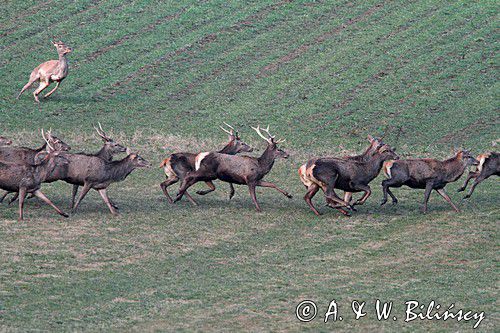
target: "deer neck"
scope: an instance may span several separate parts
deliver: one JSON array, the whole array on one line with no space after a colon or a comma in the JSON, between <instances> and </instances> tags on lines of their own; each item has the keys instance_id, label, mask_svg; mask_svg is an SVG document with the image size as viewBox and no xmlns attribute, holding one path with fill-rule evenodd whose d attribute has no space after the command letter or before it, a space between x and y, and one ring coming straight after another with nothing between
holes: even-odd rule
<instances>
[{"instance_id":1,"label":"deer neck","mask_svg":"<svg viewBox=\"0 0 500 333\"><path fill-rule=\"evenodd\" d=\"M58 67L58 72L62 74L63 74L67 73L68 65L68 61L66 57L66 54L59 54Z\"/></svg>"},{"instance_id":2,"label":"deer neck","mask_svg":"<svg viewBox=\"0 0 500 333\"><path fill-rule=\"evenodd\" d=\"M220 150L217 152L219 153L231 155L234 155L238 153L238 152L236 149L236 145L234 145L232 141L230 142Z\"/></svg>"},{"instance_id":3,"label":"deer neck","mask_svg":"<svg viewBox=\"0 0 500 333\"><path fill-rule=\"evenodd\" d=\"M98 152L96 155L98 157L108 162L110 162L112 159L112 154L110 150L110 148L109 150L105 144Z\"/></svg>"},{"instance_id":4,"label":"deer neck","mask_svg":"<svg viewBox=\"0 0 500 333\"><path fill-rule=\"evenodd\" d=\"M128 156L123 159L119 161L109 163L110 180L111 179L114 181L121 181L125 179L136 167L134 166L132 162L129 158L129 156Z\"/></svg>"},{"instance_id":5,"label":"deer neck","mask_svg":"<svg viewBox=\"0 0 500 333\"><path fill-rule=\"evenodd\" d=\"M376 177L379 173L382 168L384 160L384 158L378 153L369 158L368 156L368 160L365 162L368 166L368 174L374 177Z\"/></svg>"},{"instance_id":6,"label":"deer neck","mask_svg":"<svg viewBox=\"0 0 500 333\"><path fill-rule=\"evenodd\" d=\"M52 175L56 167L56 164L54 160L50 159L49 160L43 161L40 165L36 166L36 172L34 173L39 179L42 182L50 178Z\"/></svg>"},{"instance_id":7,"label":"deer neck","mask_svg":"<svg viewBox=\"0 0 500 333\"><path fill-rule=\"evenodd\" d=\"M258 159L258 163L262 172L266 174L272 169L275 159L274 153L274 149L272 148L268 144L268 146L261 156Z\"/></svg>"},{"instance_id":8,"label":"deer neck","mask_svg":"<svg viewBox=\"0 0 500 333\"><path fill-rule=\"evenodd\" d=\"M446 169L445 180L448 182L452 182L458 179L462 175L466 168L466 164L464 163L459 155L457 155L443 162L444 166L445 171Z\"/></svg>"}]
</instances>

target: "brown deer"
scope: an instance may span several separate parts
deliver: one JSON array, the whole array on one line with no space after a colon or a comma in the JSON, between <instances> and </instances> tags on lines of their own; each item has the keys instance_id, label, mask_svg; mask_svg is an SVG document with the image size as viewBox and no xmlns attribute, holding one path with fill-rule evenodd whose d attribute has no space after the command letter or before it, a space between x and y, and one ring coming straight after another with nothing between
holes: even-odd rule
<instances>
[{"instance_id":1,"label":"brown deer","mask_svg":"<svg viewBox=\"0 0 500 333\"><path fill-rule=\"evenodd\" d=\"M53 89L44 96L46 98L53 94L58 88L63 79L68 75L68 62L65 55L71 52L74 51L62 42L58 42L53 42L53 44L56 48L59 56L59 60L52 60L42 63L32 71L29 81L22 89L18 95L17 100L21 96L23 92L33 85L34 82L39 81L39 85L33 94L36 102L39 103L38 95L53 82L57 82L55 88Z\"/></svg>"},{"instance_id":2,"label":"brown deer","mask_svg":"<svg viewBox=\"0 0 500 333\"><path fill-rule=\"evenodd\" d=\"M12 141L5 137L1 136L0 137L0 146L7 146L12 144Z\"/></svg>"},{"instance_id":3,"label":"brown deer","mask_svg":"<svg viewBox=\"0 0 500 333\"><path fill-rule=\"evenodd\" d=\"M40 188L42 182L58 169L65 166L68 162L64 157L62 152L54 151L52 147L48 143L48 151L44 151L40 152L35 156L33 164L22 162L0 162L0 188L10 192L19 192L19 221L23 220L24 201L27 193L31 193L55 209L61 216L68 217L68 215L63 212L56 206L41 192Z\"/></svg>"},{"instance_id":4,"label":"brown deer","mask_svg":"<svg viewBox=\"0 0 500 333\"><path fill-rule=\"evenodd\" d=\"M102 128L102 127L99 121L98 124L99 128L94 126L94 128L99 136L100 136L104 143L102 148L98 152L94 154L89 154L79 153L82 155L97 157L107 162L111 162L115 154L126 152L126 148L109 137ZM74 206L75 200L78 192L79 186L78 184L73 184L73 187L71 203L71 208L75 207ZM117 209L119 208L112 202L111 202L114 208ZM56 176L54 180L60 180Z\"/></svg>"},{"instance_id":5,"label":"brown deer","mask_svg":"<svg viewBox=\"0 0 500 333\"><path fill-rule=\"evenodd\" d=\"M398 201L390 189L392 187L400 187L405 185L411 188L421 189L425 189L424 200L422 209L423 213L427 213L427 204L432 190L434 190L458 212L460 211L453 203L444 190L446 185L459 179L469 165L476 165L480 163L466 150L461 150L455 156L443 161L428 158L420 159L413 159L393 161L388 161L383 165L384 174L389 178L382 182L383 192L383 198L380 205L384 205L387 201L387 194L391 196L393 204L397 204Z\"/></svg>"},{"instance_id":6,"label":"brown deer","mask_svg":"<svg viewBox=\"0 0 500 333\"><path fill-rule=\"evenodd\" d=\"M72 184L77 184L84 187L83 188L73 208L74 213L79 205L90 189L94 189L99 193L113 215L118 215L118 213L108 196L107 191L107 187L113 183L123 181L131 172L137 168L145 168L152 165L136 153L131 153L128 149L127 154L129 155L121 160L107 162L98 157L92 156L87 156L75 154L68 154L69 164L68 176L63 180Z\"/></svg>"},{"instance_id":7,"label":"brown deer","mask_svg":"<svg viewBox=\"0 0 500 333\"><path fill-rule=\"evenodd\" d=\"M331 158L314 158L308 161L306 165L306 177L300 179L308 190L304 199L312 211L317 215L321 215L313 205L312 198L321 188L324 193L327 201L327 205L338 210L347 217L351 214L343 208L352 209L352 205L360 205L364 204L371 194L371 189L368 184L378 175L382 167L384 161L399 158L392 148L385 144L377 144L377 150L370 156L366 156L364 161L359 161L351 159ZM351 204L339 198L335 192L335 188L348 192L365 192L361 198L351 205Z\"/></svg>"},{"instance_id":8,"label":"brown deer","mask_svg":"<svg viewBox=\"0 0 500 333\"><path fill-rule=\"evenodd\" d=\"M234 184L247 185L254 203L257 211L261 213L261 209L257 201L255 191L257 186L273 188L289 198L293 197L289 193L279 188L274 183L263 181L262 178L270 172L274 164L275 159L279 157L287 159L289 155L283 150L278 148L278 144L285 140L277 140L269 132L269 127L261 130L265 131L268 137L264 136L261 132L260 125L256 128L251 127L256 131L258 135L266 141L268 145L266 149L260 157L230 155L218 153L200 154L197 157L197 167L195 171L189 172L185 176L175 200L176 201L180 200L188 188L199 181L209 181L217 179Z\"/></svg>"},{"instance_id":9,"label":"brown deer","mask_svg":"<svg viewBox=\"0 0 500 333\"><path fill-rule=\"evenodd\" d=\"M470 180L474 179L473 184L468 193L463 199L469 199L473 193L476 186L483 181L493 175L500 176L500 154L497 152L488 152L490 153L480 154L476 159L480 162L475 172L470 171L462 187L458 189L458 192L461 192L465 190Z\"/></svg>"},{"instance_id":10,"label":"brown deer","mask_svg":"<svg viewBox=\"0 0 500 333\"><path fill-rule=\"evenodd\" d=\"M370 143L366 150L361 154L352 156L346 156L342 157L343 159L362 162L368 161L377 150L377 148L383 144L381 140L368 135L367 139ZM316 194L319 189L318 185L312 180L308 179L311 174L310 170L307 170L307 162L298 169L299 176L302 182L308 190L310 186L311 187L317 187L316 190L310 199ZM352 192L344 192L344 202L350 203L352 199Z\"/></svg>"},{"instance_id":11,"label":"brown deer","mask_svg":"<svg viewBox=\"0 0 500 333\"><path fill-rule=\"evenodd\" d=\"M23 147L0 147L0 161L5 161L11 163L19 163L21 164L26 163L31 165L35 164L35 158L39 153L48 150L49 145L55 151L68 151L72 148L60 139L54 135L52 135L52 131L50 130L45 134L42 128L41 132L43 138L45 142L41 147L34 149ZM6 192L0 199L0 204L4 200L7 195L12 192ZM18 195L17 194L11 199L9 204L13 202L17 199Z\"/></svg>"},{"instance_id":12,"label":"brown deer","mask_svg":"<svg viewBox=\"0 0 500 333\"><path fill-rule=\"evenodd\" d=\"M198 154L183 152L185 153L176 153L172 154L161 163L160 165L164 170L167 179L160 184L161 189L169 202L173 203L167 189L170 186L178 182L184 180L186 174L195 170L195 159ZM252 152L253 148L241 140L241 139L238 133L230 124L224 123L229 129L229 131L221 126L219 127L229 135L229 142L217 153L233 155L243 152ZM197 194L204 195L216 190L212 181L205 181L209 189L197 191ZM192 204L197 205L196 201L192 198L190 194L186 191L185 195ZM234 195L234 187L230 182L230 200ZM207 153L198 153L201 154L209 154Z\"/></svg>"}]
</instances>

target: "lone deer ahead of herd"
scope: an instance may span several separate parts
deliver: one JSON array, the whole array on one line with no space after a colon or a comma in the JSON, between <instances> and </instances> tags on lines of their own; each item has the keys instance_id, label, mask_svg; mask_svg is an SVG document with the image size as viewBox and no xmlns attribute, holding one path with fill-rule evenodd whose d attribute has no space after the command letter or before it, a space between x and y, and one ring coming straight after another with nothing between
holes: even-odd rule
<instances>
[{"instance_id":1,"label":"lone deer ahead of herd","mask_svg":"<svg viewBox=\"0 0 500 333\"><path fill-rule=\"evenodd\" d=\"M46 98L53 94L58 88L63 79L68 75L68 62L65 56L73 50L60 41L58 42L53 42L53 44L56 48L59 56L59 60L52 60L42 63L32 71L29 81L22 89L18 95L17 100L21 96L23 92L33 85L37 81L39 81L39 85L33 94L35 101L39 103L38 95L53 82L57 82L55 88L43 96Z\"/></svg>"},{"instance_id":2,"label":"lone deer ahead of herd","mask_svg":"<svg viewBox=\"0 0 500 333\"><path fill-rule=\"evenodd\" d=\"M218 153L199 154L196 158L196 170L192 172L187 173L176 197L175 201L180 200L188 188L199 181L211 181L216 179L235 184L248 185L249 190L257 211L260 213L261 209L257 201L255 191L257 186L273 188L289 198L293 197L289 193L277 187L274 183L268 182L262 180L271 170L277 157L288 158L289 155L283 150L278 148L278 144L286 140L277 140L269 132L269 126L262 130L266 132L267 137L262 134L259 125L257 128L253 128L261 138L267 142L267 147L260 157L241 156Z\"/></svg>"},{"instance_id":3,"label":"lone deer ahead of herd","mask_svg":"<svg viewBox=\"0 0 500 333\"><path fill-rule=\"evenodd\" d=\"M382 182L383 192L382 206L387 202L387 195L390 195L394 205L399 201L397 199L390 189L392 187L399 187L405 185L411 188L425 189L424 200L422 209L425 214L427 211L427 204L432 190L434 190L458 212L460 211L453 203L444 190L446 185L459 179L469 165L478 165L479 163L467 150L461 150L454 156L446 160L442 161L427 158L423 159L413 159L393 161L386 162L383 167L384 173L388 178Z\"/></svg>"},{"instance_id":4,"label":"lone deer ahead of herd","mask_svg":"<svg viewBox=\"0 0 500 333\"><path fill-rule=\"evenodd\" d=\"M392 148L386 144L381 142L376 144L376 150L368 156L364 157L363 161L359 161L354 159L336 158L315 158L311 159L306 163L305 170L299 171L302 183L307 187L307 192L304 199L312 211L317 215L321 215L313 205L312 199L320 188L324 192L328 207L338 209L343 215L351 215L345 208L353 209L353 205L362 205L368 199L371 194L371 189L368 184L378 175L385 161L399 158ZM364 192L363 197L352 204L339 198L335 192L335 188L348 192Z\"/></svg>"},{"instance_id":5,"label":"lone deer ahead of herd","mask_svg":"<svg viewBox=\"0 0 500 333\"><path fill-rule=\"evenodd\" d=\"M500 176L500 154L497 152L489 152L491 153L481 154L476 158L479 162L479 164L476 171L470 171L466 180L462 187L458 189L458 192L461 192L465 190L470 180L474 179L473 185L471 187L468 193L464 198L465 199L470 198L476 186L483 181L493 175Z\"/></svg>"}]
</instances>

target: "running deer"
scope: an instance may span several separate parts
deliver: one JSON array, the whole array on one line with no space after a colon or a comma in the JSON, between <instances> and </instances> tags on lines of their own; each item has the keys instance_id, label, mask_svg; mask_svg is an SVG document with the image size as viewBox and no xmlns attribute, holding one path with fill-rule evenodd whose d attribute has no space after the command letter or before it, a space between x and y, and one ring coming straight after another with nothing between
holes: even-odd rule
<instances>
[{"instance_id":1,"label":"running deer","mask_svg":"<svg viewBox=\"0 0 500 333\"><path fill-rule=\"evenodd\" d=\"M27 193L31 193L55 209L57 213L65 217L69 217L50 201L40 190L41 184L46 179L51 176L52 173L57 172L59 168L64 168L68 162L64 157L62 152L56 151L49 144L47 151L39 152L34 158L34 163L18 162L0 162L0 188L10 192L19 192L19 221L23 220L24 201Z\"/></svg>"},{"instance_id":2,"label":"running deer","mask_svg":"<svg viewBox=\"0 0 500 333\"><path fill-rule=\"evenodd\" d=\"M97 157L107 162L111 162L114 155L121 153L126 152L126 147L123 146L115 141L105 133L99 121L98 124L98 128L94 126L94 128L99 136L104 142L103 146L97 153L93 154L89 154L79 153L82 155ZM78 192L79 186L78 184L73 184L72 196L71 203L71 208L75 207L74 206L75 200ZM112 201L111 203L115 209L119 209ZM62 178L60 178L53 180L58 180Z\"/></svg>"},{"instance_id":3,"label":"running deer","mask_svg":"<svg viewBox=\"0 0 500 333\"><path fill-rule=\"evenodd\" d=\"M371 143L365 150L362 154L351 156L346 156L342 157L343 159L362 162L368 161L377 150L377 148L383 144L381 140L368 135L367 139ZM311 175L311 172L307 170L307 162L298 169L299 176L302 182L307 189L311 186L315 186L313 181L308 179L309 175ZM352 192L344 192L344 202L350 203L352 199Z\"/></svg>"},{"instance_id":4,"label":"running deer","mask_svg":"<svg viewBox=\"0 0 500 333\"><path fill-rule=\"evenodd\" d=\"M187 173L195 170L195 161L197 154L191 153L175 153L166 158L160 165L164 170L167 179L160 184L161 189L169 202L174 203L168 192L167 188L179 181L183 181ZM253 148L241 140L238 133L230 124L224 123L229 129L228 130L219 125L221 129L229 135L229 142L217 153L233 155L243 152L252 152ZM216 190L212 181L205 181L209 189L197 191L196 194L204 195ZM196 202L186 190L185 195L192 204L197 205ZM234 195L234 187L230 182L230 200ZM198 154L210 154L207 152Z\"/></svg>"},{"instance_id":5,"label":"running deer","mask_svg":"<svg viewBox=\"0 0 500 333\"><path fill-rule=\"evenodd\" d=\"M49 145L55 151L67 151L71 149L71 147L60 139L54 135L52 135L52 131L50 129L46 134L42 128L41 133L43 138L45 142L41 147L34 149L23 147L0 147L0 161L5 161L11 163L26 163L31 165L35 164L35 158L39 153L48 150ZM1 203L10 192L8 190L0 199L0 203ZM10 203L14 202L18 197L17 193L10 201Z\"/></svg>"},{"instance_id":6,"label":"running deer","mask_svg":"<svg viewBox=\"0 0 500 333\"><path fill-rule=\"evenodd\" d=\"M0 137L0 146L7 146L12 144L12 141L5 137L1 136Z\"/></svg>"},{"instance_id":7,"label":"running deer","mask_svg":"<svg viewBox=\"0 0 500 333\"><path fill-rule=\"evenodd\" d=\"M289 198L293 198L289 193L279 188L273 183L261 180L271 171L276 158L288 158L289 155L283 150L278 148L278 144L286 140L277 140L269 132L269 126L262 130L266 132L267 137L263 135L259 125L257 128L253 128L261 138L267 142L267 147L260 157L240 156L236 156L218 153L199 154L196 158L196 170L186 174L176 198L175 201L180 200L188 188L199 181L209 181L217 179L234 184L247 185L254 203L257 211L262 212L256 198L256 186L267 187L273 188Z\"/></svg>"},{"instance_id":8,"label":"running deer","mask_svg":"<svg viewBox=\"0 0 500 333\"><path fill-rule=\"evenodd\" d=\"M331 158L316 158L309 160L306 164L306 177L301 177L301 180L308 190L304 199L312 211L317 215L321 215L312 203L312 198L321 188L324 193L329 207L337 209L344 215L348 216L351 214L343 208L352 209L354 205L362 205L368 199L371 194L371 189L368 184L378 175L382 167L384 161L395 159L399 158L392 148L386 144L378 145L373 155L365 156L364 162L351 159ZM364 192L364 196L351 205L349 202L344 201L337 196L334 189L340 189L347 192Z\"/></svg>"},{"instance_id":9,"label":"running deer","mask_svg":"<svg viewBox=\"0 0 500 333\"><path fill-rule=\"evenodd\" d=\"M432 190L434 190L458 212L460 211L453 203L444 190L446 185L459 179L469 165L478 165L479 163L467 150L461 150L454 156L446 160L442 161L427 158L421 159L413 159L393 161L387 161L383 167L384 173L388 179L382 181L383 193L383 198L380 205L384 205L387 201L387 194L391 196L393 204L397 204L398 201L390 189L392 187L399 187L405 185L411 188L421 189L425 189L424 200L422 209L423 213L427 213L427 204Z\"/></svg>"},{"instance_id":10,"label":"running deer","mask_svg":"<svg viewBox=\"0 0 500 333\"><path fill-rule=\"evenodd\" d=\"M468 193L463 199L469 199L473 193L476 186L483 181L493 175L500 176L500 154L497 152L488 152L490 153L481 154L476 158L479 162L476 172L470 171L465 182L462 187L458 189L458 192L461 192L465 190L470 180L474 179L473 184Z\"/></svg>"},{"instance_id":11,"label":"running deer","mask_svg":"<svg viewBox=\"0 0 500 333\"><path fill-rule=\"evenodd\" d=\"M65 56L73 50L60 41L58 42L52 42L56 48L59 56L59 60L52 60L42 63L32 71L29 81L22 89L18 95L17 100L21 96L23 92L33 85L37 81L39 81L39 85L33 94L36 102L39 103L38 95L53 82L57 82L55 88L53 89L44 96L46 98L53 94L58 88L60 84L68 74L68 62Z\"/></svg>"},{"instance_id":12,"label":"running deer","mask_svg":"<svg viewBox=\"0 0 500 333\"><path fill-rule=\"evenodd\" d=\"M145 168L152 165L136 153L131 153L129 149L126 157L121 160L107 162L98 157L73 154L68 158L70 162L69 165L68 176L64 181L82 186L84 186L73 208L73 212L75 212L82 200L91 189L97 190L113 215L118 215L116 208L111 202L108 196L107 191L108 186L114 183L122 181L134 170L138 168Z\"/></svg>"}]
</instances>

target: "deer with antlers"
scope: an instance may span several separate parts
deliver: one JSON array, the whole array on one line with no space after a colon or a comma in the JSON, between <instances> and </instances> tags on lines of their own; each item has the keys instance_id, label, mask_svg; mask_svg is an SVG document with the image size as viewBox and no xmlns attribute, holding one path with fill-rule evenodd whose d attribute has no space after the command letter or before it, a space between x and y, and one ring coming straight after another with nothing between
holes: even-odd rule
<instances>
[{"instance_id":1,"label":"deer with antlers","mask_svg":"<svg viewBox=\"0 0 500 333\"><path fill-rule=\"evenodd\" d=\"M59 169L64 168L69 163L65 157L63 152L57 151L51 146L49 141L44 137L47 143L47 151L38 152L33 159L33 163L29 163L24 161L10 162L4 161L0 163L0 188L10 192L15 192L19 193L19 221L23 220L24 201L27 194L31 193L55 209L57 213L65 217L69 217L50 201L40 190L41 184L54 173L59 172Z\"/></svg>"},{"instance_id":2,"label":"deer with antlers","mask_svg":"<svg viewBox=\"0 0 500 333\"><path fill-rule=\"evenodd\" d=\"M169 202L173 203L167 189L170 186L180 181L184 180L186 174L195 170L196 156L202 154L206 155L210 152L206 152L197 154L184 152L182 153L176 153L172 154L161 163L160 165L164 170L167 179L160 184L161 189ZM253 148L241 140L238 132L230 125L224 122L224 124L230 129L228 130L220 126L219 126L229 137L229 142L217 153L233 155L243 152L252 152ZM214 191L216 188L212 181L207 181L205 182L209 189L197 191L197 194L204 195ZM196 202L186 190L185 194L188 199L193 205L197 205ZM234 195L234 188L232 184L230 184L230 200Z\"/></svg>"},{"instance_id":3,"label":"deer with antlers","mask_svg":"<svg viewBox=\"0 0 500 333\"><path fill-rule=\"evenodd\" d=\"M121 153L126 152L126 147L123 146L115 141L105 133L99 121L98 123L98 127L93 126L97 133L104 143L102 148L98 152L94 154L89 154L79 153L82 155L93 157L97 157L107 162L111 162L114 155ZM71 203L71 208L73 208L75 204L75 201L78 191L80 184L73 184L72 196ZM118 209L117 205L111 201L110 201L114 208Z\"/></svg>"},{"instance_id":4,"label":"deer with antlers","mask_svg":"<svg viewBox=\"0 0 500 333\"><path fill-rule=\"evenodd\" d=\"M261 129L259 125L257 128L253 128L261 138L267 142L267 147L260 157L256 157L232 155L218 153L198 154L196 157L196 170L187 174L184 179L175 200L176 201L180 200L188 188L199 181L211 181L217 179L234 184L247 185L257 211L262 212L256 197L256 186L273 188L289 198L293 198L290 194L277 186L273 183L261 180L271 171L276 158L288 158L288 154L277 146L286 140L275 140L275 137L269 133L269 126L265 129ZM263 135L261 131L266 132L267 137Z\"/></svg>"},{"instance_id":5,"label":"deer with antlers","mask_svg":"<svg viewBox=\"0 0 500 333\"><path fill-rule=\"evenodd\" d=\"M56 42L52 42L56 49L59 56L59 60L51 60L43 63L36 67L31 73L29 81L22 89L18 95L17 100L21 96L23 92L33 85L37 81L39 81L39 85L33 94L36 102L39 103L38 95L53 82L57 82L55 88L53 89L44 96L46 98L53 94L58 88L60 84L68 75L68 61L65 54L67 54L73 51L73 50L61 41Z\"/></svg>"}]
</instances>

